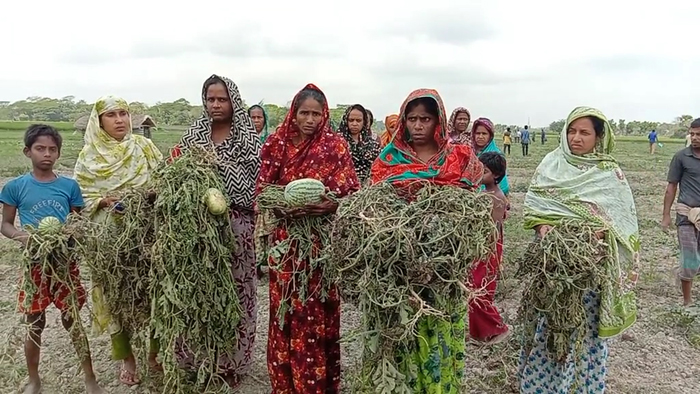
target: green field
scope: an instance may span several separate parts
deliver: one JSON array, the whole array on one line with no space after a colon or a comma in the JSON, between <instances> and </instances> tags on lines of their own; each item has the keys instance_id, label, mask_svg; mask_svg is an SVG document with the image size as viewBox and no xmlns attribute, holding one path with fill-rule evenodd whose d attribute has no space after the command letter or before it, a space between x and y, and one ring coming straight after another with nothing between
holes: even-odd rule
<instances>
[{"instance_id":1,"label":"green field","mask_svg":"<svg viewBox=\"0 0 700 394\"><path fill-rule=\"evenodd\" d=\"M31 164L27 158L23 155L23 149L24 145L23 141L24 129L4 129L0 128L0 177L11 177L19 175L26 172L30 169ZM74 131L71 124L70 131L60 131L63 138L63 145L61 157L57 163L56 170L63 172L70 172L74 168L75 160L83 145L83 135L79 132ZM155 131L152 139L155 143L164 153L179 141L183 131L183 127L177 128L174 127L169 129L160 129ZM0 122L0 127L4 124Z\"/></svg>"}]
</instances>

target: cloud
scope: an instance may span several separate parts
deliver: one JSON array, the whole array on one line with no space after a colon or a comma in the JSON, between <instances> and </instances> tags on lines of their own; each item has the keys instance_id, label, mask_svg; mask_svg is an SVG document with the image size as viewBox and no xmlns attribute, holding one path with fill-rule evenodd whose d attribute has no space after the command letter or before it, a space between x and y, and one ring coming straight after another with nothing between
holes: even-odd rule
<instances>
[{"instance_id":1,"label":"cloud","mask_svg":"<svg viewBox=\"0 0 700 394\"><path fill-rule=\"evenodd\" d=\"M636 53L621 54L598 56L583 60L580 65L593 72L598 73L627 73L631 72L652 73L671 73L683 64L676 59L663 56L659 56L651 53L640 54Z\"/></svg>"},{"instance_id":2,"label":"cloud","mask_svg":"<svg viewBox=\"0 0 700 394\"><path fill-rule=\"evenodd\" d=\"M378 25L374 32L389 37L400 37L419 40L424 39L432 42L449 44L462 47L467 46L476 41L493 38L496 34L496 29L483 14L483 10L477 5L470 4L471 8L469 13L461 12L451 4L444 4L436 3L425 9L416 10L410 9L412 12L405 14L396 14L385 23Z\"/></svg>"},{"instance_id":3,"label":"cloud","mask_svg":"<svg viewBox=\"0 0 700 394\"><path fill-rule=\"evenodd\" d=\"M314 82L325 91L331 103L363 103L379 117L396 110L409 92L419 87L437 88L449 109L459 105L468 106L475 116L488 116L499 123L542 124L564 117L575 105L597 106L612 118L670 120L682 113L697 112L700 57L693 49L697 34L693 17L700 12L700 5L688 1L666 0L663 5L640 3L631 8L624 2L589 0L585 5L547 0L470 2L451 0L429 3L411 0L396 4L371 0L357 0L351 4L308 0L303 6L279 0L270 0L265 4L212 0L207 3L187 2L169 8L149 0L124 0L117 9L110 3L76 0L69 6L45 0L28 3L9 1L7 15L32 15L31 26L22 17L3 20L0 31L13 38L4 44L15 61L0 63L0 100L16 100L38 95L57 97L71 95L90 101L104 94L120 94L132 101L152 103L185 97L191 102L198 102L202 82L213 73L225 75L237 83L248 102L264 101L284 105L307 83ZM128 15L124 29L110 30L103 27L124 9L139 9ZM56 21L76 19L77 10L85 10L84 16L49 32L34 26L55 26Z\"/></svg>"}]
</instances>

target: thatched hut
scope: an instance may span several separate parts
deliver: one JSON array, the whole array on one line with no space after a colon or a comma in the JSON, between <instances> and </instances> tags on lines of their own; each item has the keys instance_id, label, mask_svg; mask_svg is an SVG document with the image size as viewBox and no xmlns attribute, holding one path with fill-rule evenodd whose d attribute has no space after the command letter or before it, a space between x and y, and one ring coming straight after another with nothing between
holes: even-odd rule
<instances>
[{"instance_id":1,"label":"thatched hut","mask_svg":"<svg viewBox=\"0 0 700 394\"><path fill-rule=\"evenodd\" d=\"M145 137L150 139L152 135L152 129L157 127L153 119L149 115L137 114L132 114L132 124L133 132L139 134L143 135ZM84 133L86 129L89 116L90 115L86 115L79 118L74 124L75 129L79 131Z\"/></svg>"}]
</instances>

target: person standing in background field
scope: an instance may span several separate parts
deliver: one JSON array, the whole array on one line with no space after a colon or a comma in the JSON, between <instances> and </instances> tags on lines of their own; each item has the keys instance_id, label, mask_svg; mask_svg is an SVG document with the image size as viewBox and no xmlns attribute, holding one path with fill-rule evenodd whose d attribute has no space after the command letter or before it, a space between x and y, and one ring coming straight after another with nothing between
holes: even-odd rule
<instances>
[{"instance_id":1,"label":"person standing in background field","mask_svg":"<svg viewBox=\"0 0 700 394\"><path fill-rule=\"evenodd\" d=\"M545 130L543 127L541 130L541 144L544 145L546 141L546 135Z\"/></svg>"},{"instance_id":2,"label":"person standing in background field","mask_svg":"<svg viewBox=\"0 0 700 394\"><path fill-rule=\"evenodd\" d=\"M685 146L688 147L691 145L691 137L690 132L688 132L685 137Z\"/></svg>"},{"instance_id":3,"label":"person standing in background field","mask_svg":"<svg viewBox=\"0 0 700 394\"><path fill-rule=\"evenodd\" d=\"M374 121L373 113L368 109L365 109L368 120L368 124L367 128L369 131L371 137L372 134L372 128Z\"/></svg>"},{"instance_id":4,"label":"person standing in background field","mask_svg":"<svg viewBox=\"0 0 700 394\"><path fill-rule=\"evenodd\" d=\"M508 127L505 132L503 138L503 150L504 154L510 155L511 151L511 131L510 127Z\"/></svg>"},{"instance_id":5,"label":"person standing in background field","mask_svg":"<svg viewBox=\"0 0 700 394\"><path fill-rule=\"evenodd\" d=\"M668 183L665 192L661 227L667 230L671 222L671 207L679 189L676 211L677 234L680 248L680 265L679 276L684 305L688 307L692 302L692 286L694 277L700 272L700 221L700 117L691 123L689 132L691 145L677 152L672 159L670 164L667 179Z\"/></svg>"},{"instance_id":6,"label":"person standing in background field","mask_svg":"<svg viewBox=\"0 0 700 394\"><path fill-rule=\"evenodd\" d=\"M658 136L656 131L652 130L648 135L648 138L650 146L650 154L655 154L656 146L656 145L658 141Z\"/></svg>"},{"instance_id":7,"label":"person standing in background field","mask_svg":"<svg viewBox=\"0 0 700 394\"><path fill-rule=\"evenodd\" d=\"M530 135L529 126L525 125L523 130L520 132L520 136L523 156L528 156L529 154L529 145L531 141L530 139Z\"/></svg>"},{"instance_id":8,"label":"person standing in background field","mask_svg":"<svg viewBox=\"0 0 700 394\"><path fill-rule=\"evenodd\" d=\"M248 113L252 120L255 127L256 132L260 137L261 142L264 143L268 136L270 135L268 123L268 117L263 105L255 104L248 109Z\"/></svg>"},{"instance_id":9,"label":"person standing in background field","mask_svg":"<svg viewBox=\"0 0 700 394\"><path fill-rule=\"evenodd\" d=\"M369 127L368 113L361 104L354 104L346 109L339 126L338 133L344 137L349 146L356 173L361 184L364 184L369 177L372 164L379 154L381 150L379 144L372 136Z\"/></svg>"},{"instance_id":10,"label":"person standing in background field","mask_svg":"<svg viewBox=\"0 0 700 394\"><path fill-rule=\"evenodd\" d=\"M470 111L463 107L458 107L453 110L447 125L449 136L449 140L454 144L471 144L471 137L468 129L471 119Z\"/></svg>"},{"instance_id":11,"label":"person standing in background field","mask_svg":"<svg viewBox=\"0 0 700 394\"><path fill-rule=\"evenodd\" d=\"M390 114L385 119L385 129L384 133L380 135L379 140L381 150L393 139L394 135L399 119L398 114Z\"/></svg>"},{"instance_id":12,"label":"person standing in background field","mask_svg":"<svg viewBox=\"0 0 700 394\"><path fill-rule=\"evenodd\" d=\"M469 304L469 335L474 340L489 345L499 343L508 338L510 331L509 327L505 324L495 303L495 296L500 269L503 256L503 223L505 219L508 200L504 193L500 184L506 177L507 163L505 157L498 151L487 151L479 155L479 159L484 167L484 175L481 182L485 192L489 194L493 201L492 212L492 218L498 229L498 238L495 252L487 259L477 262L472 271L472 282L476 289L486 290L484 294L472 300ZM480 121L476 120L475 125Z\"/></svg>"},{"instance_id":13,"label":"person standing in background field","mask_svg":"<svg viewBox=\"0 0 700 394\"><path fill-rule=\"evenodd\" d=\"M518 130L515 135L515 143L520 143L521 139L521 132L522 131Z\"/></svg>"}]
</instances>

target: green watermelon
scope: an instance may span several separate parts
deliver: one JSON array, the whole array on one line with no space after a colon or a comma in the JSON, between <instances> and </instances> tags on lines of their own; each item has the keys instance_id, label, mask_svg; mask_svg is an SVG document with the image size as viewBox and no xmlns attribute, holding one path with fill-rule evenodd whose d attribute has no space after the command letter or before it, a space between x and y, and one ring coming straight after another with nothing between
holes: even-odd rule
<instances>
[{"instance_id":1,"label":"green watermelon","mask_svg":"<svg viewBox=\"0 0 700 394\"><path fill-rule=\"evenodd\" d=\"M321 196L325 194L326 186L318 180L309 178L305 178L303 179L295 180L286 185L284 192L284 195L286 202L293 206L302 206L308 204L320 203L322 201Z\"/></svg>"}]
</instances>

